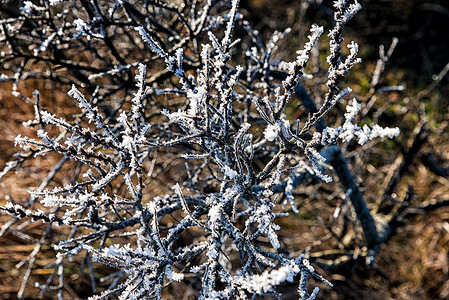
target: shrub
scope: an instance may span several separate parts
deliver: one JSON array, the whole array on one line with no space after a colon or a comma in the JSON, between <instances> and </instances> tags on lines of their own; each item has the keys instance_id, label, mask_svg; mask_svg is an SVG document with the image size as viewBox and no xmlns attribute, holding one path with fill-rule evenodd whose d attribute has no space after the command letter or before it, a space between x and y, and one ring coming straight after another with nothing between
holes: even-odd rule
<instances>
[{"instance_id":1,"label":"shrub","mask_svg":"<svg viewBox=\"0 0 449 300\"><path fill-rule=\"evenodd\" d=\"M391 138L399 135L399 129L357 124L356 119L361 106L355 98L348 103L341 126L329 127L323 118L352 91L340 85L352 67L361 61L357 58L358 46L354 41L347 45L348 55L342 55L343 28L361 7L357 2L335 1L334 26L329 33L328 71L325 75L327 92L319 109L300 80L320 81L305 71L315 46L325 29L312 25L307 41L291 63L272 59L279 42L290 30L274 33L266 45L238 10L238 0L227 3L214 1L169 3L158 1L93 1L25 1L19 11L1 21L1 36L8 46L2 54L1 63L11 65L0 80L13 82L13 94L35 106L35 118L24 125L37 129L37 138L18 136L14 142L24 150L0 172L0 178L35 156L58 154L60 160L41 180L40 187L29 189L29 198L22 204L11 202L0 208L13 217L2 232L17 222L29 219L49 225L36 245L47 245L57 252L52 273L46 283L36 283L43 293L50 289L57 289L62 300L64 265L74 257L87 253L86 261L94 260L117 270L101 280L112 280L110 286L92 299L106 298L114 294L121 299L161 298L167 285L173 282L183 282L194 287L200 299L246 299L250 296L271 295L281 298L283 282L296 282L299 299L315 299L319 289L307 286L310 276L332 285L313 269L306 252L293 257L284 249L277 233L281 229L277 220L297 211L301 204L294 191L321 181L330 182L332 168L342 184L354 215L363 237L361 256L371 265L380 246L392 232L389 225L370 211L336 143L356 141L361 145L376 138ZM35 78L73 85L67 94L77 102L81 111L79 115L62 117L56 115L55 108L47 109L41 106L39 91L34 91L32 100L20 91L20 83ZM285 114L286 107L296 94L309 114L305 120L292 119ZM60 185L51 182L62 169L65 173ZM95 288L94 273L91 269L92 284ZM66 230L52 235L59 227ZM339 211L335 210L334 218L339 218Z\"/></svg>"}]
</instances>

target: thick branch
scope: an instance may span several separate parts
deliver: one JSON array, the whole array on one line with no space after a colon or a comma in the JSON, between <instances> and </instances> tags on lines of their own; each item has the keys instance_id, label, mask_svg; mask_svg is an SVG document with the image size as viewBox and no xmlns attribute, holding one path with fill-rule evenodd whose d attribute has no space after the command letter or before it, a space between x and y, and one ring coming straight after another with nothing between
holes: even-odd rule
<instances>
[{"instance_id":1,"label":"thick branch","mask_svg":"<svg viewBox=\"0 0 449 300\"><path fill-rule=\"evenodd\" d=\"M345 159L341 152L340 147L333 145L321 150L320 153L326 160L330 164L331 164L340 180L345 190L348 191L349 197L354 208L363 230L364 236L368 245L375 245L378 240L378 234L376 228L376 224L370 211L363 198L362 194L355 183L354 178L345 161Z\"/></svg>"},{"instance_id":2,"label":"thick branch","mask_svg":"<svg viewBox=\"0 0 449 300\"><path fill-rule=\"evenodd\" d=\"M339 147L334 145L321 150L320 153L326 159L328 163L332 165L343 186L346 191L351 190L349 194L350 199L355 209L358 218L362 226L362 227L366 241L369 245L373 245L377 243L378 239L378 234L376 228L376 224L372 216L370 211L365 202L362 194L355 183L354 178L346 163L345 159ZM308 93L301 84L297 84L299 85L294 89L297 96L303 104L309 113L315 113L317 109L315 104ZM321 119L315 123L315 127L321 132L327 125L324 120Z\"/></svg>"}]
</instances>

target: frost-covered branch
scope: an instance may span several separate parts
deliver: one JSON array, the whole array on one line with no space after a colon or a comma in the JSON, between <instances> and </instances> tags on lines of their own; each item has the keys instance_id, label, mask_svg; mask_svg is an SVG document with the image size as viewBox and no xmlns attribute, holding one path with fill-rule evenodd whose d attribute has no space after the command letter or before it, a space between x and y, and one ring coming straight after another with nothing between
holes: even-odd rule
<instances>
[{"instance_id":1,"label":"frost-covered branch","mask_svg":"<svg viewBox=\"0 0 449 300\"><path fill-rule=\"evenodd\" d=\"M1 36L9 45L0 62L11 61L13 66L0 80L13 82L13 94L34 105L35 118L25 125L37 128L35 137L16 136L15 143L26 152L17 163L8 163L0 177L4 177L32 156L63 157L63 163L69 165L53 187L46 187L55 174L39 188L29 187L29 206L11 203L0 208L16 220L31 219L71 233L58 235L49 245L57 254L57 267L52 276L63 278L63 265L78 255L118 270L111 286L91 299L105 299L114 294L123 299L162 298L168 285L202 283L196 286L199 299L246 299L266 294L281 297L280 284L295 283L300 299L315 299L319 288L310 288L312 277L331 286L311 265L304 254L288 255L282 237L281 219L300 210L302 204L297 194L302 185L332 180L327 162L336 169L344 167L343 158L334 145L355 140L361 145L377 138L392 138L399 134L399 129L357 124L356 118L360 105L355 98L347 105L344 124L329 128L322 120L338 102L343 102L352 89L339 86L352 67L359 62L357 43L348 43L348 57L342 58L341 49L343 27L361 7L357 2L335 1L335 26L330 33L329 71L325 80L328 91L322 106L314 110L307 121L292 120L285 109L304 78L311 78L305 72L313 50L323 32L323 26L312 25L308 39L292 62L272 62L280 39L290 33L290 29L273 34L266 45L239 11L239 2L185 1L179 6L159 1L136 2L122 0L118 1L25 1L20 17L3 26ZM68 116L41 106L41 95L34 93L34 102L28 98L18 83L35 77L28 61L44 62L56 67L39 75L63 84L68 94L78 105L78 114ZM377 237L369 210L362 199L352 203L361 221L367 247L376 243ZM337 171L344 187L357 193L351 173ZM38 284L43 293L51 289L50 283ZM58 289L61 294L64 285L61 279ZM311 130L316 124L322 124L318 131ZM31 26L29 33L22 30L23 26ZM348 173L346 180L339 175Z\"/></svg>"}]
</instances>

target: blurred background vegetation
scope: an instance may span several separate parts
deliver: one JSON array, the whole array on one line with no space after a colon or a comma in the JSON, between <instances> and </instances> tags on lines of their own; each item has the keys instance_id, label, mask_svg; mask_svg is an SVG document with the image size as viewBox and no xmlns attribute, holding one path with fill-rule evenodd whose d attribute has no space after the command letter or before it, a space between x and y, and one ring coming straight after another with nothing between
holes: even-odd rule
<instances>
[{"instance_id":1,"label":"blurred background vegetation","mask_svg":"<svg viewBox=\"0 0 449 300\"><path fill-rule=\"evenodd\" d=\"M356 41L360 47L359 57L364 61L354 68L343 84L352 88L359 101L367 98L370 93L370 84L379 54L379 46L384 44L386 51L395 36L399 41L380 82L381 86L404 85L405 91L385 93L377 97L372 109L366 113L365 123L377 121L383 126L399 126L402 134L397 140L380 145L380 151L370 150L370 165L357 167L357 152L364 149L347 147L346 156L352 163L353 171L361 180L365 195L370 203L376 203L388 175L401 163L401 159L413 145L423 122L427 122L428 139L410 161L396 188L397 197L401 199L411 185L414 191L413 204L449 200L449 176L438 176L426 166L424 158L431 154L442 168L449 168L449 76L438 78L439 74L449 62L449 4L447 0L362 0L362 9L345 29L345 42ZM359 264L348 265L336 272L320 270L323 275L334 283L334 289L323 287L319 299L449 299L449 207L442 207L429 212L417 211L382 248L373 267L369 269ZM316 23L330 29L332 17L332 1L308 0L297 1L277 0L241 0L240 10L266 42L275 30L281 31L288 27L294 29L280 44L277 56L289 61L303 44L311 24ZM326 232L323 218L333 213L328 208L335 206L335 199L343 199L340 191L335 193L333 185L323 185L306 188L301 195L304 199L299 218L293 215L284 220L283 246L292 253L311 246L326 250L325 241L316 239ZM11 84L3 82L0 86L0 169L4 167L15 151L13 141L17 134L32 136L31 130L22 127L20 123L33 117L33 107L10 95ZM0 299L14 299L26 269L22 266L35 246L8 232L0 237ZM27 83L28 95L37 88L41 92L42 106L51 107L60 115L67 115L76 110L76 104L66 96L67 87L37 80ZM0 200L2 205L9 195L19 198L26 195L26 187L39 184L38 178L22 173L4 179L0 191ZM66 288L71 298L85 298L90 281L73 269L73 284L68 284ZM304 119L304 112L297 113L299 102L292 101L288 113ZM327 66L324 61L327 38L321 38L321 67L325 70ZM32 279L41 280L51 269L32 270ZM34 175L47 168L47 161L35 160ZM168 298L192 299L174 288ZM305 85L315 97L320 93L314 91L314 83L305 81ZM26 294L31 300L37 296L30 284ZM47 262L45 257L40 257L39 265L44 267ZM8 17L8 12L0 9L2 18ZM9 219L0 216L1 224ZM98 277L108 272L99 270ZM0 66L0 71L7 66Z\"/></svg>"}]
</instances>

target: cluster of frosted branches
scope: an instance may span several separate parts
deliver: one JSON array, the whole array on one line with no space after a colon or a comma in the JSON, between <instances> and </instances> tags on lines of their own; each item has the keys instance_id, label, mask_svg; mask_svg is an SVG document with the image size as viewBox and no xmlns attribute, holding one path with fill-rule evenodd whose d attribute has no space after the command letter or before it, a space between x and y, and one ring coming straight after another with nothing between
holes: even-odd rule
<instances>
[{"instance_id":1,"label":"cluster of frosted branches","mask_svg":"<svg viewBox=\"0 0 449 300\"><path fill-rule=\"evenodd\" d=\"M34 156L57 152L63 157L54 174L67 162L73 162L73 178L63 186L47 188L48 182L37 189L30 189L28 205L9 204L2 208L18 220L29 217L53 225L73 228L69 236L50 245L58 254L56 274L61 275L63 262L82 253L93 259L118 270L111 286L91 299L104 299L115 293L122 299L162 298L167 284L178 281L193 286L192 278L200 279L201 284L197 288L199 299L244 299L257 295L280 295L279 284L295 281L300 299L314 299L319 289L309 292L308 279L310 275L331 285L316 272L304 255L292 257L281 252L282 243L277 233L281 228L276 222L280 218L298 210L298 203L293 194L307 176L331 181L326 160L319 152L324 147L355 139L361 144L378 137L393 137L399 135L399 129L359 126L353 122L360 106L355 99L348 106L344 124L336 128L327 127L309 138L312 127L350 92L349 88L340 90L339 85L351 67L360 61L356 58L358 46L353 42L348 45L349 55L343 59L341 51L343 25L361 8L358 2L336 1L335 27L329 32L331 36L327 85L329 89L324 104L303 123L298 120L289 120L285 110L303 76L312 51L324 30L313 24L307 41L293 62L271 62L271 56L279 39L289 32L276 33L266 46L239 13L237 0L227 4L210 1L196 5L187 1L179 7L170 2L148 1L143 7L124 0L114 2L82 1L79 9L87 13L64 21L58 29L52 28L51 17L66 19L64 5L78 5L63 1L46 1L41 5L25 0L20 19L51 24L33 53L22 53L15 46L14 39L23 35L14 19L1 21L3 38L11 43L9 52L3 55L13 60L23 56L22 65L13 74L2 76L2 81L13 81L13 93L35 105L35 120L28 122L27 126L39 126L36 139L18 136L14 142ZM18 82L35 76L32 70L24 71L30 59L52 62L66 67L68 71L48 74L73 85L68 93L78 104L82 112L71 121L57 116L40 106L37 92L33 101L19 92ZM103 46L102 51L94 51L95 63L88 65L72 62L59 44L66 43L68 48L72 40L85 45L85 50ZM235 26L245 29L255 45L243 52L240 39L233 35ZM111 35L116 27L124 30L129 45L120 45ZM128 61L127 57L137 50L146 54L139 61ZM234 64L233 56L236 51L247 55L239 65ZM163 96L170 100L167 108L160 105ZM262 155L265 159L262 168L255 165ZM194 234L193 240L182 237L188 233ZM47 283L39 285L43 291L50 287ZM40 204L46 208L45 212L36 208ZM19 163L6 166L9 171ZM278 204L285 195L285 205ZM169 173L170 165L177 174ZM35 28L31 35L39 35ZM112 99L110 108L106 99Z\"/></svg>"}]
</instances>

